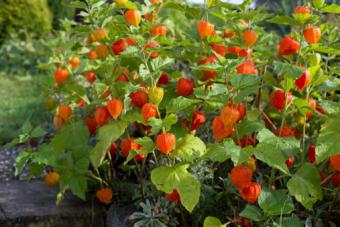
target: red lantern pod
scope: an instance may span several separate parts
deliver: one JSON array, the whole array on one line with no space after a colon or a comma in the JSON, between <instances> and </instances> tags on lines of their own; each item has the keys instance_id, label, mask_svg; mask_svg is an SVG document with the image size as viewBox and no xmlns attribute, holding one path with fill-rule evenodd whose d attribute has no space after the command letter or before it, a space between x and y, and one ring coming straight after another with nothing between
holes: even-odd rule
<instances>
[{"instance_id":1,"label":"red lantern pod","mask_svg":"<svg viewBox=\"0 0 340 227\"><path fill-rule=\"evenodd\" d=\"M252 178L253 172L249 167L243 166L235 166L231 171L231 181L234 186L239 189L251 182Z\"/></svg>"},{"instance_id":2,"label":"red lantern pod","mask_svg":"<svg viewBox=\"0 0 340 227\"><path fill-rule=\"evenodd\" d=\"M255 183L251 182L253 183L249 183L242 188L240 192L241 197L246 201L251 204L256 202L256 201L260 194L262 190L262 188L260 184Z\"/></svg>"},{"instance_id":3,"label":"red lantern pod","mask_svg":"<svg viewBox=\"0 0 340 227\"><path fill-rule=\"evenodd\" d=\"M306 41L310 44L314 44L318 42L319 42L319 41L321 37L321 32L319 28L317 27L309 27L304 30L304 37Z\"/></svg>"},{"instance_id":4,"label":"red lantern pod","mask_svg":"<svg viewBox=\"0 0 340 227\"><path fill-rule=\"evenodd\" d=\"M279 54L282 55L291 55L297 53L300 48L300 44L294 39L290 36L286 35L282 40L279 46Z\"/></svg>"},{"instance_id":5,"label":"red lantern pod","mask_svg":"<svg viewBox=\"0 0 340 227\"><path fill-rule=\"evenodd\" d=\"M172 150L173 149L176 142L176 138L174 134L170 133L165 133L165 132L157 136L156 141L157 147L163 154L168 155Z\"/></svg>"}]
</instances>

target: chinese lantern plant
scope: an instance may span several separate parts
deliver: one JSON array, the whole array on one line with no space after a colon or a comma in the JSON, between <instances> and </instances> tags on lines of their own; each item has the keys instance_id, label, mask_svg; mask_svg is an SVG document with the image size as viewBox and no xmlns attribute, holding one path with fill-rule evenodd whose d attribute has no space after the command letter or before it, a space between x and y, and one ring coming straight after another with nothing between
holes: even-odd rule
<instances>
[{"instance_id":1,"label":"chinese lantern plant","mask_svg":"<svg viewBox=\"0 0 340 227\"><path fill-rule=\"evenodd\" d=\"M198 227L204 222L203 218L214 213L219 219L208 217L208 221L264 225L282 220L298 222L313 219L316 206L325 206L318 217L321 221L331 209L330 201L337 201L337 176L333 181L333 186L320 179L320 173L337 174L337 158L332 157L339 153L339 110L337 103L339 98L335 91L339 86L335 59L340 53L336 50L338 29L321 23L324 12L338 12L338 6L324 6L320 2L298 7L291 16L274 16L262 13L261 9L249 10L249 0L238 6L210 0L203 8L183 2L167 1L148 1L144 4L128 1L115 1L109 4L104 1L88 0L83 7L84 23L73 26L65 22L66 32L56 44L55 51L49 62L54 71L51 76L55 82L46 94L56 102L51 106L56 130L54 137L36 151L27 151L18 157L17 165L20 170L26 164L39 167L40 174L47 165L49 185L60 183L59 201L67 189L80 198L87 199L94 190L99 201L106 205L114 200L116 182L130 181L138 184L139 200L152 200L156 197L167 199L181 211L180 225L191 224ZM259 26L266 20L271 23L294 26L297 30L283 37L270 34ZM332 161L329 167L327 162L330 156ZM59 178L51 177L51 173Z\"/></svg>"}]
</instances>

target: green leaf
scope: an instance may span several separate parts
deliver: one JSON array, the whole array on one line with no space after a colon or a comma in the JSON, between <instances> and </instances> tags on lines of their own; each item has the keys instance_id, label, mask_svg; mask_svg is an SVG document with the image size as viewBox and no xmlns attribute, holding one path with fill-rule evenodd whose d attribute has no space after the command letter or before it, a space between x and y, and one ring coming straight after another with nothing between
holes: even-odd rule
<instances>
[{"instance_id":1,"label":"green leaf","mask_svg":"<svg viewBox=\"0 0 340 227\"><path fill-rule=\"evenodd\" d=\"M265 219L265 218L260 209L259 210L256 206L250 205L248 204L244 210L239 214L242 218L243 217L250 219L254 221L261 221Z\"/></svg>"},{"instance_id":2,"label":"green leaf","mask_svg":"<svg viewBox=\"0 0 340 227\"><path fill-rule=\"evenodd\" d=\"M36 129L35 127L31 133L31 137L34 138L38 138L43 136L47 134L47 133L44 129L40 127L36 127Z\"/></svg>"},{"instance_id":3,"label":"green leaf","mask_svg":"<svg viewBox=\"0 0 340 227\"><path fill-rule=\"evenodd\" d=\"M304 227L305 225L301 222L299 218L295 217L289 217L285 218L281 218L283 219L278 221L279 223L281 220L281 224L280 222L279 225L281 227Z\"/></svg>"},{"instance_id":4,"label":"green leaf","mask_svg":"<svg viewBox=\"0 0 340 227\"><path fill-rule=\"evenodd\" d=\"M167 111L168 113L179 112L183 110L201 102L200 100L196 100L187 98L181 96L176 98L175 98L171 100L167 107Z\"/></svg>"},{"instance_id":5,"label":"green leaf","mask_svg":"<svg viewBox=\"0 0 340 227\"><path fill-rule=\"evenodd\" d=\"M312 0L312 3L315 8L319 9L324 5L325 1L326 0Z\"/></svg>"},{"instance_id":6,"label":"green leaf","mask_svg":"<svg viewBox=\"0 0 340 227\"><path fill-rule=\"evenodd\" d=\"M242 75L237 75L231 78L230 82L234 87L234 89L241 90L239 89L244 89L248 87L252 87L260 84L261 78L258 76L252 75L240 74Z\"/></svg>"},{"instance_id":7,"label":"green leaf","mask_svg":"<svg viewBox=\"0 0 340 227\"><path fill-rule=\"evenodd\" d=\"M62 127L58 134L54 137L51 143L52 146L57 153L60 154L64 149L72 151L86 151L89 149L88 142L89 134L87 126L85 125L83 121L78 121L80 122L71 123L66 125Z\"/></svg>"},{"instance_id":8,"label":"green leaf","mask_svg":"<svg viewBox=\"0 0 340 227\"><path fill-rule=\"evenodd\" d=\"M289 174L289 171L285 163L286 159L281 150L277 148L277 146L272 144L266 143L262 142L264 143L260 143L256 146L254 156L255 154L256 159L260 160L268 165L281 171L286 174Z\"/></svg>"},{"instance_id":9,"label":"green leaf","mask_svg":"<svg viewBox=\"0 0 340 227\"><path fill-rule=\"evenodd\" d=\"M227 151L231 153L231 158L235 166L239 165L244 162L253 154L255 149L251 146L247 146L247 147L241 149L238 145L238 150L235 146L234 149L231 149Z\"/></svg>"},{"instance_id":10,"label":"green leaf","mask_svg":"<svg viewBox=\"0 0 340 227\"><path fill-rule=\"evenodd\" d=\"M297 79L303 72L304 71L302 68L295 65L290 64L277 61L274 61L273 66L274 64L274 70L276 74L281 75L287 75L293 79Z\"/></svg>"},{"instance_id":11,"label":"green leaf","mask_svg":"<svg viewBox=\"0 0 340 227\"><path fill-rule=\"evenodd\" d=\"M320 176L318 171L315 166L309 163L305 163L287 183L287 186L290 194L295 197L295 199L303 205L306 209L311 210L313 209L313 204L317 201L322 199L322 191L320 185Z\"/></svg>"},{"instance_id":12,"label":"green leaf","mask_svg":"<svg viewBox=\"0 0 340 227\"><path fill-rule=\"evenodd\" d=\"M258 199L258 203L261 208L266 216L272 216L276 215L289 214L294 211L294 205L292 199L288 194L288 190L281 190L271 191L266 188L262 189L261 193Z\"/></svg>"},{"instance_id":13,"label":"green leaf","mask_svg":"<svg viewBox=\"0 0 340 227\"><path fill-rule=\"evenodd\" d=\"M261 130L265 127L263 123L259 121L250 121L246 119L240 123L236 125L238 133L239 138L240 138L246 135L250 135L251 133L260 131Z\"/></svg>"},{"instance_id":14,"label":"green leaf","mask_svg":"<svg viewBox=\"0 0 340 227\"><path fill-rule=\"evenodd\" d=\"M285 25L291 25L295 24L295 20L291 17L287 16L275 16L275 17L268 20L267 21L267 22L276 24Z\"/></svg>"},{"instance_id":15,"label":"green leaf","mask_svg":"<svg viewBox=\"0 0 340 227\"><path fill-rule=\"evenodd\" d=\"M123 121L113 121L105 125L98 130L98 142L91 152L90 153L90 158L92 165L96 168L98 168L101 164L105 157L108 149L112 142L118 139L124 132L128 124L127 122Z\"/></svg>"},{"instance_id":16,"label":"green leaf","mask_svg":"<svg viewBox=\"0 0 340 227\"><path fill-rule=\"evenodd\" d=\"M201 157L206 151L206 147L204 142L198 137L196 137L191 134L187 134L187 135L183 137L178 139L176 143L176 150L171 153L171 156L177 157L182 159L182 160L191 162L195 159Z\"/></svg>"},{"instance_id":17,"label":"green leaf","mask_svg":"<svg viewBox=\"0 0 340 227\"><path fill-rule=\"evenodd\" d=\"M230 153L228 153L228 146L225 146L225 142L224 144L207 144L207 151L203 157L204 159L208 159L215 162L223 162L229 159L230 157ZM227 143L226 145L228 145Z\"/></svg>"},{"instance_id":18,"label":"green leaf","mask_svg":"<svg viewBox=\"0 0 340 227\"><path fill-rule=\"evenodd\" d=\"M87 188L87 181L86 177L85 177L81 175L73 175L69 178L69 182L68 183L70 187L71 192L75 195L82 199L82 200L86 200L86 196L85 196Z\"/></svg>"},{"instance_id":19,"label":"green leaf","mask_svg":"<svg viewBox=\"0 0 340 227\"><path fill-rule=\"evenodd\" d=\"M31 152L27 150L24 150L20 152L15 161L15 176L18 176L22 171L25 166L30 159L31 157Z\"/></svg>"},{"instance_id":20,"label":"green leaf","mask_svg":"<svg viewBox=\"0 0 340 227\"><path fill-rule=\"evenodd\" d=\"M338 5L333 4L331 5L327 5L321 8L320 11L328 13L332 13L339 14L340 12L340 6Z\"/></svg>"},{"instance_id":21,"label":"green leaf","mask_svg":"<svg viewBox=\"0 0 340 227\"><path fill-rule=\"evenodd\" d=\"M171 193L175 188L179 193L182 205L190 212L194 209L199 200L200 194L200 183L194 176L190 174L187 170L189 168L189 164L184 164L180 163L172 167L160 167L152 170L151 175L151 180L157 189L166 193Z\"/></svg>"},{"instance_id":22,"label":"green leaf","mask_svg":"<svg viewBox=\"0 0 340 227\"><path fill-rule=\"evenodd\" d=\"M340 139L340 113L336 113L338 114L331 115L329 119L328 120L326 127L322 130L317 141L316 154L317 163L321 163L322 162L331 156L335 155L339 153L340 142L339 137Z\"/></svg>"},{"instance_id":23,"label":"green leaf","mask_svg":"<svg viewBox=\"0 0 340 227\"><path fill-rule=\"evenodd\" d=\"M295 99L293 103L297 108L301 115L302 114L304 116L308 113L306 112L312 111L313 111L313 110L308 101L304 99Z\"/></svg>"},{"instance_id":24,"label":"green leaf","mask_svg":"<svg viewBox=\"0 0 340 227\"><path fill-rule=\"evenodd\" d=\"M153 141L150 137L143 137L135 140L136 143L142 146L142 149L138 150L134 150L129 152L128 156L125 161L124 164L125 165L131 160L136 156L134 155L141 154L146 156L150 153L155 149L155 145Z\"/></svg>"},{"instance_id":25,"label":"green leaf","mask_svg":"<svg viewBox=\"0 0 340 227\"><path fill-rule=\"evenodd\" d=\"M203 225L203 227L221 227L223 226L221 222L218 218L209 216L205 218Z\"/></svg>"},{"instance_id":26,"label":"green leaf","mask_svg":"<svg viewBox=\"0 0 340 227\"><path fill-rule=\"evenodd\" d=\"M162 126L165 127L166 131L170 131L171 130L171 126L177 123L178 120L177 115L172 113L173 114L170 114L163 119Z\"/></svg>"}]
</instances>

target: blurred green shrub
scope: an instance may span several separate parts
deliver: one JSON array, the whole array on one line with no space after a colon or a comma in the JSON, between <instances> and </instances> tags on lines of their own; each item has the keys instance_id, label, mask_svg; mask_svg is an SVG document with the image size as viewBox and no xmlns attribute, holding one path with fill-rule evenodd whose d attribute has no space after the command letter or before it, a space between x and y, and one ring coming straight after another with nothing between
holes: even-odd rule
<instances>
[{"instance_id":1,"label":"blurred green shrub","mask_svg":"<svg viewBox=\"0 0 340 227\"><path fill-rule=\"evenodd\" d=\"M49 9L47 4L47 0L0 0L0 44L8 38L10 34L16 33L17 34L22 35L22 31L26 31L34 37L40 38L48 35L52 27L52 15Z\"/></svg>"},{"instance_id":2,"label":"blurred green shrub","mask_svg":"<svg viewBox=\"0 0 340 227\"><path fill-rule=\"evenodd\" d=\"M69 0L48 0L48 5L53 15L53 27L54 29L58 29L61 27L60 24L60 20L65 18L72 19L75 17L75 9L66 5L70 2L72 2Z\"/></svg>"},{"instance_id":3,"label":"blurred green shrub","mask_svg":"<svg viewBox=\"0 0 340 227\"><path fill-rule=\"evenodd\" d=\"M36 66L42 63L46 63L48 59L50 49L47 43L42 39L36 39L31 37L27 34L21 38L17 35L13 34L6 39L0 47L0 67L1 71L10 74L20 75L20 76L40 74L45 71Z\"/></svg>"}]
</instances>

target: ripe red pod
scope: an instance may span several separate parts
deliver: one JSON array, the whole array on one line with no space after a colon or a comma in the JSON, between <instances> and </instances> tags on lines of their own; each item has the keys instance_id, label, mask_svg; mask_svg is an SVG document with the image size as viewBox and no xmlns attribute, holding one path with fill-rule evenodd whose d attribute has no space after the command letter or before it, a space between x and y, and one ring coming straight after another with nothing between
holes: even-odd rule
<instances>
[{"instance_id":1,"label":"ripe red pod","mask_svg":"<svg viewBox=\"0 0 340 227\"><path fill-rule=\"evenodd\" d=\"M329 162L329 164L332 170L335 171L340 172L340 154L336 154L336 155L330 157Z\"/></svg>"},{"instance_id":2,"label":"ripe red pod","mask_svg":"<svg viewBox=\"0 0 340 227\"><path fill-rule=\"evenodd\" d=\"M167 73L162 73L160 76L159 81L158 79L158 84L160 84L164 85L168 84L169 80L169 77Z\"/></svg>"},{"instance_id":3,"label":"ripe red pod","mask_svg":"<svg viewBox=\"0 0 340 227\"><path fill-rule=\"evenodd\" d=\"M110 116L110 114L107 109L106 107L98 107L96 110L95 115L95 119L98 126L100 127L104 125L106 123Z\"/></svg>"},{"instance_id":4,"label":"ripe red pod","mask_svg":"<svg viewBox=\"0 0 340 227\"><path fill-rule=\"evenodd\" d=\"M229 107L225 107L221 110L221 114L220 115L223 122L225 128L229 128L235 124L239 119L240 118L240 114L238 110L236 108L227 106Z\"/></svg>"},{"instance_id":5,"label":"ripe red pod","mask_svg":"<svg viewBox=\"0 0 340 227\"><path fill-rule=\"evenodd\" d=\"M193 92L194 87L194 83L189 79L185 78L180 78L177 83L176 88L177 92L179 96L190 96Z\"/></svg>"},{"instance_id":6,"label":"ripe red pod","mask_svg":"<svg viewBox=\"0 0 340 227\"><path fill-rule=\"evenodd\" d=\"M58 111L59 115L65 123L66 122L67 122L71 116L73 111L72 112L72 108L68 105L63 105L63 104L59 106Z\"/></svg>"},{"instance_id":7,"label":"ripe red pod","mask_svg":"<svg viewBox=\"0 0 340 227\"><path fill-rule=\"evenodd\" d=\"M127 36L125 39L126 43L131 46L137 46L137 42L133 39L131 37Z\"/></svg>"},{"instance_id":8,"label":"ripe red pod","mask_svg":"<svg viewBox=\"0 0 340 227\"><path fill-rule=\"evenodd\" d=\"M237 145L238 145L243 148L247 146L254 146L255 148L256 144L256 140L253 135L247 135L249 136L244 136L238 140L236 139L234 139L234 143Z\"/></svg>"},{"instance_id":9,"label":"ripe red pod","mask_svg":"<svg viewBox=\"0 0 340 227\"><path fill-rule=\"evenodd\" d=\"M315 145L310 145L308 151L308 157L310 162L314 164L316 160L316 149Z\"/></svg>"},{"instance_id":10,"label":"ripe red pod","mask_svg":"<svg viewBox=\"0 0 340 227\"><path fill-rule=\"evenodd\" d=\"M151 41L150 43L144 46L144 50L151 49L149 48L154 48L159 46L157 42L155 41ZM157 58L158 56L158 52L154 51L152 53L151 51L150 58Z\"/></svg>"},{"instance_id":11,"label":"ripe red pod","mask_svg":"<svg viewBox=\"0 0 340 227\"><path fill-rule=\"evenodd\" d=\"M114 158L114 154L115 156L117 146L115 142L112 142L110 148L109 152L112 159L113 156Z\"/></svg>"},{"instance_id":12,"label":"ripe red pod","mask_svg":"<svg viewBox=\"0 0 340 227\"><path fill-rule=\"evenodd\" d=\"M252 178L253 172L249 167L243 166L235 166L231 171L231 181L234 186L239 189L240 189L246 185L251 182Z\"/></svg>"},{"instance_id":13,"label":"ripe red pod","mask_svg":"<svg viewBox=\"0 0 340 227\"><path fill-rule=\"evenodd\" d=\"M124 16L125 18L125 19L129 25L138 26L140 24L141 20L141 15L139 11L137 10L133 10L131 9L126 11Z\"/></svg>"},{"instance_id":14,"label":"ripe red pod","mask_svg":"<svg viewBox=\"0 0 340 227\"><path fill-rule=\"evenodd\" d=\"M287 35L282 40L279 47L279 54L282 55L291 55L296 53L300 48L300 44L294 39L292 37Z\"/></svg>"},{"instance_id":15,"label":"ripe red pod","mask_svg":"<svg viewBox=\"0 0 340 227\"><path fill-rule=\"evenodd\" d=\"M276 128L274 133L276 136L287 137L294 137L296 135L296 131L290 126L289 125L285 125L282 129L281 134L280 136L280 128Z\"/></svg>"},{"instance_id":16,"label":"ripe red pod","mask_svg":"<svg viewBox=\"0 0 340 227\"><path fill-rule=\"evenodd\" d=\"M144 104L146 104L148 100L148 96L146 92L141 90L137 90L139 91L136 91L130 94L131 104L132 102L133 106L140 108L142 108Z\"/></svg>"},{"instance_id":17,"label":"ripe red pod","mask_svg":"<svg viewBox=\"0 0 340 227\"><path fill-rule=\"evenodd\" d=\"M286 96L285 91L280 89L281 90L275 90L272 95L271 103L278 111L282 111L282 110L285 106L286 102L288 104L290 104L292 101L293 96L291 92L289 92L287 96L287 100L286 101Z\"/></svg>"},{"instance_id":18,"label":"ripe red pod","mask_svg":"<svg viewBox=\"0 0 340 227\"><path fill-rule=\"evenodd\" d=\"M224 46L220 44L212 43L208 45L215 51L215 52L224 57L226 56L227 52L227 48Z\"/></svg>"},{"instance_id":19,"label":"ripe red pod","mask_svg":"<svg viewBox=\"0 0 340 227\"><path fill-rule=\"evenodd\" d=\"M249 183L242 188L240 192L241 197L246 201L251 204L256 202L256 201L262 190L262 189L261 185L253 182L252 182L250 183Z\"/></svg>"},{"instance_id":20,"label":"ripe red pod","mask_svg":"<svg viewBox=\"0 0 340 227\"><path fill-rule=\"evenodd\" d=\"M203 70L202 72L205 76L199 80L204 81L206 81L212 79L216 79L217 73L217 72L209 70ZM198 65L211 64L215 63L216 61L217 63L217 58L213 55L209 57L207 57L207 56L203 58L203 59L198 62Z\"/></svg>"},{"instance_id":21,"label":"ripe red pod","mask_svg":"<svg viewBox=\"0 0 340 227\"><path fill-rule=\"evenodd\" d=\"M145 122L147 122L149 118L156 117L157 117L158 113L157 112L157 106L155 104L151 103L148 103L144 104L141 110L141 113Z\"/></svg>"},{"instance_id":22,"label":"ripe red pod","mask_svg":"<svg viewBox=\"0 0 340 227\"><path fill-rule=\"evenodd\" d=\"M58 85L61 85L64 81L68 79L69 75L69 71L68 73L67 69L63 68L58 68L55 72L54 74L55 80Z\"/></svg>"},{"instance_id":23,"label":"ripe red pod","mask_svg":"<svg viewBox=\"0 0 340 227\"><path fill-rule=\"evenodd\" d=\"M139 150L143 148L138 144L137 144L133 138L129 138L121 141L120 145L120 149L125 159L126 158L127 158L130 151L135 150ZM143 156L145 155L139 154L134 157L136 161L140 161L143 160L147 157Z\"/></svg>"},{"instance_id":24,"label":"ripe red pod","mask_svg":"<svg viewBox=\"0 0 340 227\"><path fill-rule=\"evenodd\" d=\"M239 55L239 54L241 50L242 49L236 46L228 46L228 53L234 55Z\"/></svg>"},{"instance_id":25,"label":"ripe red pod","mask_svg":"<svg viewBox=\"0 0 340 227\"><path fill-rule=\"evenodd\" d=\"M97 199L102 203L107 204L111 202L112 198L112 190L109 188L104 188L97 190L96 195Z\"/></svg>"},{"instance_id":26,"label":"ripe red pod","mask_svg":"<svg viewBox=\"0 0 340 227\"><path fill-rule=\"evenodd\" d=\"M220 116L218 116L214 118L212 125L212 128L215 141L218 142L222 140L227 137L231 136L233 134L234 130L234 125L230 126L229 128L225 128L225 127L222 120Z\"/></svg>"},{"instance_id":27,"label":"ripe red pod","mask_svg":"<svg viewBox=\"0 0 340 227\"><path fill-rule=\"evenodd\" d=\"M80 61L79 57L72 57L69 62L69 63L74 70L76 68L79 67L80 63Z\"/></svg>"},{"instance_id":28,"label":"ripe red pod","mask_svg":"<svg viewBox=\"0 0 340 227\"><path fill-rule=\"evenodd\" d=\"M294 165L295 161L295 157L294 156L290 156L285 162L288 168L292 167Z\"/></svg>"},{"instance_id":29,"label":"ripe red pod","mask_svg":"<svg viewBox=\"0 0 340 227\"><path fill-rule=\"evenodd\" d=\"M258 74L258 72L253 61L251 60L247 60L247 61L239 65L236 69L239 74L243 74L256 75Z\"/></svg>"},{"instance_id":30,"label":"ripe red pod","mask_svg":"<svg viewBox=\"0 0 340 227\"><path fill-rule=\"evenodd\" d=\"M340 173L335 173L332 178L332 183L333 185L338 187L339 185L340 187Z\"/></svg>"},{"instance_id":31,"label":"ripe red pod","mask_svg":"<svg viewBox=\"0 0 340 227\"><path fill-rule=\"evenodd\" d=\"M252 227L253 225L251 220L247 218L239 216L238 216L236 220L237 227Z\"/></svg>"},{"instance_id":32,"label":"ripe red pod","mask_svg":"<svg viewBox=\"0 0 340 227\"><path fill-rule=\"evenodd\" d=\"M176 138L174 134L170 133L163 132L163 133L157 136L156 141L157 146L158 150L160 150L163 154L168 155L172 150L173 149L176 142Z\"/></svg>"},{"instance_id":33,"label":"ripe red pod","mask_svg":"<svg viewBox=\"0 0 340 227\"><path fill-rule=\"evenodd\" d=\"M86 101L83 99L79 99L76 103L77 106L80 107L84 107L86 105Z\"/></svg>"},{"instance_id":34,"label":"ripe red pod","mask_svg":"<svg viewBox=\"0 0 340 227\"><path fill-rule=\"evenodd\" d=\"M303 6L296 6L295 10L294 11L295 14L311 14L311 9L309 7Z\"/></svg>"},{"instance_id":35,"label":"ripe red pod","mask_svg":"<svg viewBox=\"0 0 340 227\"><path fill-rule=\"evenodd\" d=\"M166 194L166 198L173 202L177 203L180 202L180 196L176 189L175 189L170 193L168 193Z\"/></svg>"},{"instance_id":36,"label":"ripe red pod","mask_svg":"<svg viewBox=\"0 0 340 227\"><path fill-rule=\"evenodd\" d=\"M127 47L127 45L124 39L118 39L117 41L113 43L112 48L113 53L116 55L120 55Z\"/></svg>"},{"instance_id":37,"label":"ripe red pod","mask_svg":"<svg viewBox=\"0 0 340 227\"><path fill-rule=\"evenodd\" d=\"M321 32L319 28L317 27L309 27L304 30L304 37L306 41L310 44L314 44L318 42L319 42L319 41L321 37Z\"/></svg>"},{"instance_id":38,"label":"ripe red pod","mask_svg":"<svg viewBox=\"0 0 340 227\"><path fill-rule=\"evenodd\" d=\"M96 78L96 74L93 72L86 72L85 75L87 81L91 84L95 82Z\"/></svg>"},{"instance_id":39,"label":"ripe red pod","mask_svg":"<svg viewBox=\"0 0 340 227\"><path fill-rule=\"evenodd\" d=\"M295 85L298 89L302 91L308 84L310 80L310 75L309 70L305 70L301 76L295 80Z\"/></svg>"},{"instance_id":40,"label":"ripe red pod","mask_svg":"<svg viewBox=\"0 0 340 227\"><path fill-rule=\"evenodd\" d=\"M119 99L112 99L107 102L107 109L112 117L116 120L118 118L122 111L123 107L123 102Z\"/></svg>"},{"instance_id":41,"label":"ripe red pod","mask_svg":"<svg viewBox=\"0 0 340 227\"><path fill-rule=\"evenodd\" d=\"M307 100L311 108L313 108L315 111L317 107L316 106L316 101L310 98L307 99L309 100ZM306 114L306 119L310 119L308 118L314 113L312 111L308 111Z\"/></svg>"},{"instance_id":42,"label":"ripe red pod","mask_svg":"<svg viewBox=\"0 0 340 227\"><path fill-rule=\"evenodd\" d=\"M247 47L248 45L248 47L251 46L255 44L257 40L257 33L255 31L251 30L248 30L244 32L243 35L243 39Z\"/></svg>"},{"instance_id":43,"label":"ripe red pod","mask_svg":"<svg viewBox=\"0 0 340 227\"><path fill-rule=\"evenodd\" d=\"M246 57L248 58L253 57L253 50L251 49L244 49L244 48L240 50L238 54L240 57Z\"/></svg>"},{"instance_id":44,"label":"ripe red pod","mask_svg":"<svg viewBox=\"0 0 340 227\"><path fill-rule=\"evenodd\" d=\"M96 132L97 124L95 119L93 118L89 118L85 119L85 124L87 125L90 135L92 135Z\"/></svg>"},{"instance_id":45,"label":"ripe red pod","mask_svg":"<svg viewBox=\"0 0 340 227\"><path fill-rule=\"evenodd\" d=\"M192 116L192 118L190 128L191 131L198 129L200 127L204 124L206 120L205 116L202 112L198 111L195 111Z\"/></svg>"},{"instance_id":46,"label":"ripe red pod","mask_svg":"<svg viewBox=\"0 0 340 227\"><path fill-rule=\"evenodd\" d=\"M156 26L151 30L151 34L154 36L161 35L165 35L167 34L167 30L168 30L166 26Z\"/></svg>"},{"instance_id":47,"label":"ripe red pod","mask_svg":"<svg viewBox=\"0 0 340 227\"><path fill-rule=\"evenodd\" d=\"M198 27L198 31L201 38L203 38L209 36L213 36L215 33L215 26L212 24L206 21L201 20L200 22L199 20Z\"/></svg>"}]
</instances>

